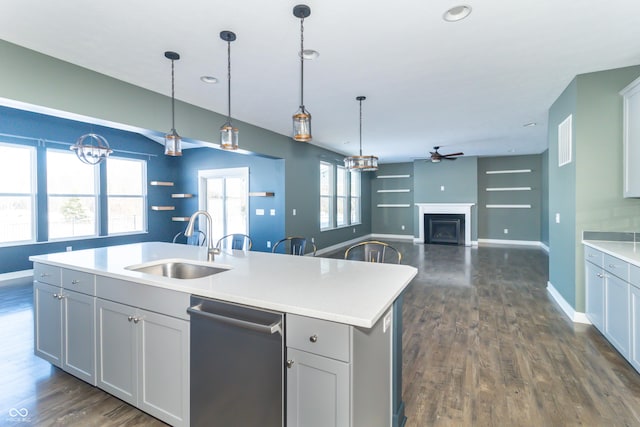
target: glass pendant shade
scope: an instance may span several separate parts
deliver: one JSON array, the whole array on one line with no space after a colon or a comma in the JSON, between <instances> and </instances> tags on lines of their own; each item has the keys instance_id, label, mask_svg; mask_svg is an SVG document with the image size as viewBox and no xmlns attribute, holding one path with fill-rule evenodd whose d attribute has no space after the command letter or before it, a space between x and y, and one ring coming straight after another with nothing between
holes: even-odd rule
<instances>
[{"instance_id":1,"label":"glass pendant shade","mask_svg":"<svg viewBox=\"0 0 640 427\"><path fill-rule=\"evenodd\" d=\"M301 106L297 112L293 116L293 140L301 142L308 142L312 140L311 127L311 114L306 110L304 106Z\"/></svg>"},{"instance_id":2,"label":"glass pendant shade","mask_svg":"<svg viewBox=\"0 0 640 427\"><path fill-rule=\"evenodd\" d=\"M361 172L374 171L378 170L378 157L374 156L352 156L344 158L345 167L350 170L356 172Z\"/></svg>"},{"instance_id":3,"label":"glass pendant shade","mask_svg":"<svg viewBox=\"0 0 640 427\"><path fill-rule=\"evenodd\" d=\"M239 135L238 128L234 127L228 120L220 129L220 145L222 149L229 150L238 150L238 145Z\"/></svg>"},{"instance_id":4,"label":"glass pendant shade","mask_svg":"<svg viewBox=\"0 0 640 427\"><path fill-rule=\"evenodd\" d=\"M164 154L170 156L182 156L181 137L177 133L175 129L172 129L171 132L165 135L165 149Z\"/></svg>"}]
</instances>

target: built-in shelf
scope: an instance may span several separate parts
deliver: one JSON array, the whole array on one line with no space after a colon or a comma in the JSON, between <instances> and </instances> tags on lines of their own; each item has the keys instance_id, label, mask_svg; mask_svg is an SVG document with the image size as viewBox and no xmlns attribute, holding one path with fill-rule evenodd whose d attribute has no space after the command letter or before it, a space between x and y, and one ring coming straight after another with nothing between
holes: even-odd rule
<instances>
[{"instance_id":1,"label":"built-in shelf","mask_svg":"<svg viewBox=\"0 0 640 427\"><path fill-rule=\"evenodd\" d=\"M497 187L493 188L486 188L486 191L530 191L533 189L530 187Z\"/></svg>"},{"instance_id":2,"label":"built-in shelf","mask_svg":"<svg viewBox=\"0 0 640 427\"><path fill-rule=\"evenodd\" d=\"M186 217L176 216L171 218L171 220L175 222L188 222L190 219L190 217Z\"/></svg>"},{"instance_id":3,"label":"built-in shelf","mask_svg":"<svg viewBox=\"0 0 640 427\"><path fill-rule=\"evenodd\" d=\"M409 204L377 204L377 207L380 208L404 208L411 207L411 205Z\"/></svg>"},{"instance_id":4,"label":"built-in shelf","mask_svg":"<svg viewBox=\"0 0 640 427\"><path fill-rule=\"evenodd\" d=\"M530 169L519 169L517 170L496 170L486 171L486 174L514 174L529 173L533 171Z\"/></svg>"},{"instance_id":5,"label":"built-in shelf","mask_svg":"<svg viewBox=\"0 0 640 427\"><path fill-rule=\"evenodd\" d=\"M487 203L486 208L493 209L530 209L532 205L528 204L488 204Z\"/></svg>"},{"instance_id":6,"label":"built-in shelf","mask_svg":"<svg viewBox=\"0 0 640 427\"><path fill-rule=\"evenodd\" d=\"M150 184L152 186L174 186L174 184L173 182L165 181L151 181Z\"/></svg>"},{"instance_id":7,"label":"built-in shelf","mask_svg":"<svg viewBox=\"0 0 640 427\"><path fill-rule=\"evenodd\" d=\"M410 192L410 189L388 189L384 190L377 190L377 193L406 193Z\"/></svg>"},{"instance_id":8,"label":"built-in shelf","mask_svg":"<svg viewBox=\"0 0 640 427\"><path fill-rule=\"evenodd\" d=\"M172 196L170 197L175 198L191 198L195 195L191 194L185 193L174 193L170 195Z\"/></svg>"},{"instance_id":9,"label":"built-in shelf","mask_svg":"<svg viewBox=\"0 0 640 427\"><path fill-rule=\"evenodd\" d=\"M151 206L151 209L155 211L171 211L175 210L175 206Z\"/></svg>"},{"instance_id":10,"label":"built-in shelf","mask_svg":"<svg viewBox=\"0 0 640 427\"><path fill-rule=\"evenodd\" d=\"M274 197L276 193L272 192L250 192L247 194L251 197Z\"/></svg>"},{"instance_id":11,"label":"built-in shelf","mask_svg":"<svg viewBox=\"0 0 640 427\"><path fill-rule=\"evenodd\" d=\"M394 179L405 178L409 178L412 176L408 174L404 175L379 175L375 177L378 179Z\"/></svg>"}]
</instances>

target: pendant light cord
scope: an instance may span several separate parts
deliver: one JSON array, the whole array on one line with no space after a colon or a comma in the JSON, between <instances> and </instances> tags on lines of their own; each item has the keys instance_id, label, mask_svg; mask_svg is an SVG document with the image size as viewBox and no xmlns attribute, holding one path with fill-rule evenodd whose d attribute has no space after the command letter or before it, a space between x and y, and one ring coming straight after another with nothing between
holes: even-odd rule
<instances>
[{"instance_id":1,"label":"pendant light cord","mask_svg":"<svg viewBox=\"0 0 640 427\"><path fill-rule=\"evenodd\" d=\"M174 62L175 62L172 58L171 63L172 87L172 133L174 134L176 133L175 128L175 100L174 79Z\"/></svg>"},{"instance_id":2,"label":"pendant light cord","mask_svg":"<svg viewBox=\"0 0 640 427\"><path fill-rule=\"evenodd\" d=\"M231 70L230 51L230 45L231 41L229 39L228 42L228 93L228 121L230 125L231 123Z\"/></svg>"},{"instance_id":3,"label":"pendant light cord","mask_svg":"<svg viewBox=\"0 0 640 427\"><path fill-rule=\"evenodd\" d=\"M359 144L359 151L361 158L362 156L362 100L359 100L360 109L359 126L359 133L360 137Z\"/></svg>"},{"instance_id":4,"label":"pendant light cord","mask_svg":"<svg viewBox=\"0 0 640 427\"><path fill-rule=\"evenodd\" d=\"M304 18L301 18L301 22L300 29L301 33L300 54L299 52L300 58L301 68L300 91L300 108L304 111L303 91L304 81L304 34L303 36L304 30Z\"/></svg>"}]
</instances>

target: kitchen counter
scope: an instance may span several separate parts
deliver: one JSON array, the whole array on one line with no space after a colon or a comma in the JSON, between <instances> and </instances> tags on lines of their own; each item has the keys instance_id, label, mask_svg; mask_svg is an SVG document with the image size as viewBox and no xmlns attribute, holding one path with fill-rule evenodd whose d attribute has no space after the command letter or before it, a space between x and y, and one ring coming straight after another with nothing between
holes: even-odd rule
<instances>
[{"instance_id":1,"label":"kitchen counter","mask_svg":"<svg viewBox=\"0 0 640 427\"><path fill-rule=\"evenodd\" d=\"M182 260L206 264L207 247L155 242L133 244L34 256L29 257L31 261L158 287L250 306L337 322L370 329L380 318L402 292L417 273L416 268L404 265L379 264L315 257L306 257L257 252L225 251L217 255L212 265L230 269L225 272L198 279L175 279L132 271L126 268L161 260Z\"/></svg>"},{"instance_id":2,"label":"kitchen counter","mask_svg":"<svg viewBox=\"0 0 640 427\"><path fill-rule=\"evenodd\" d=\"M589 240L583 240L582 243L587 246L591 247L609 255L616 257L632 265L640 267L640 244L632 242L609 241Z\"/></svg>"}]
</instances>

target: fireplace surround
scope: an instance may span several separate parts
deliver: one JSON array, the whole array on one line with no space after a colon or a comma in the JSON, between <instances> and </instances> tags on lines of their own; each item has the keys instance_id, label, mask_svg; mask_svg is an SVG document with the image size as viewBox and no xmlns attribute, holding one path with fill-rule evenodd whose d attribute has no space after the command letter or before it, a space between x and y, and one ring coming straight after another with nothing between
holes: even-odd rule
<instances>
[{"instance_id":1,"label":"fireplace surround","mask_svg":"<svg viewBox=\"0 0 640 427\"><path fill-rule=\"evenodd\" d=\"M471 207L475 205L474 203L415 203L419 210L418 217L419 233L418 242L425 242L425 233L424 218L425 214L457 214L464 215L464 246L471 246Z\"/></svg>"}]
</instances>

